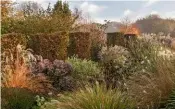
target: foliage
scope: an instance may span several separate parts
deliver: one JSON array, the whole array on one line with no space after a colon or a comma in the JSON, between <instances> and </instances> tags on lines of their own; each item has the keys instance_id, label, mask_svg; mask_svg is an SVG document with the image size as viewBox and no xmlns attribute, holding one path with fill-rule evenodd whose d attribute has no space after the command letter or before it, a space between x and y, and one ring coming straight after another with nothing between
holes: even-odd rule
<instances>
[{"instance_id":1,"label":"foliage","mask_svg":"<svg viewBox=\"0 0 175 109\"><path fill-rule=\"evenodd\" d=\"M99 57L98 57L100 50L101 52L102 46L105 46L106 44L106 35L104 31L100 28L96 25L98 24L94 24L93 26L93 23L91 27L90 25L90 34L92 42L91 47L91 60L95 61L99 61Z\"/></svg>"},{"instance_id":2,"label":"foliage","mask_svg":"<svg viewBox=\"0 0 175 109\"><path fill-rule=\"evenodd\" d=\"M16 6L17 8L17 9L12 11L8 17L8 18L2 20L2 34L14 32L16 33L20 33L30 35L28 34L45 33L51 33L59 31L67 32L71 30L72 26L77 18L79 16L70 11L69 6L66 2L58 1L55 5L53 9L51 8L50 4L49 4L47 9L45 9L35 2L28 1L30 2L22 2L21 4L17 5L14 5L14 7Z\"/></svg>"},{"instance_id":3,"label":"foliage","mask_svg":"<svg viewBox=\"0 0 175 109\"><path fill-rule=\"evenodd\" d=\"M22 49L20 45L18 45L16 51L16 59L14 59L12 54L8 56L11 56L9 57L5 55L2 61L2 86L5 87L15 87L26 88L31 90L35 92L43 92L47 91L52 88L49 81L47 79L44 75L40 74L35 75L31 73L29 69L28 68L27 64L25 62L24 54L22 53L26 51Z\"/></svg>"},{"instance_id":4,"label":"foliage","mask_svg":"<svg viewBox=\"0 0 175 109\"><path fill-rule=\"evenodd\" d=\"M89 33L87 32L73 32L75 33L70 33L70 42L68 50L69 50L69 56L78 55L79 58L83 58L84 60L84 58L89 59L91 54L90 49L91 49L91 45L92 41Z\"/></svg>"},{"instance_id":5,"label":"foliage","mask_svg":"<svg viewBox=\"0 0 175 109\"><path fill-rule=\"evenodd\" d=\"M1 11L2 19L6 18L10 13L12 10L12 1L10 0L4 0L2 1L1 2Z\"/></svg>"},{"instance_id":6,"label":"foliage","mask_svg":"<svg viewBox=\"0 0 175 109\"><path fill-rule=\"evenodd\" d=\"M169 99L167 100L166 109L173 109L175 106L175 93L174 88L172 92L170 95Z\"/></svg>"},{"instance_id":7,"label":"foliage","mask_svg":"<svg viewBox=\"0 0 175 109\"><path fill-rule=\"evenodd\" d=\"M93 62L94 61L83 59L85 60L80 59L76 57L70 57L72 58L68 58L67 62L71 64L72 64L73 70L73 71L72 75L79 84L82 84L84 82L93 82L97 80L101 80L103 77L101 73L101 70L98 64L99 63Z\"/></svg>"},{"instance_id":8,"label":"foliage","mask_svg":"<svg viewBox=\"0 0 175 109\"><path fill-rule=\"evenodd\" d=\"M59 109L57 108L58 106L58 101L53 99L47 100L43 97L41 97L37 95L35 98L36 98L36 101L37 105L32 107L32 109Z\"/></svg>"},{"instance_id":9,"label":"foliage","mask_svg":"<svg viewBox=\"0 0 175 109\"><path fill-rule=\"evenodd\" d=\"M141 71L138 73L133 74L130 78L126 83L127 84L126 87L133 97L136 98L137 102L137 106L143 109L151 108L156 109L160 108L165 101L169 96L174 87L175 76L174 73L175 69L174 65L175 65L174 61L161 58L162 57L158 57L155 64L153 64L154 68L153 70L147 70ZM149 66L144 66L147 67Z\"/></svg>"},{"instance_id":10,"label":"foliage","mask_svg":"<svg viewBox=\"0 0 175 109\"><path fill-rule=\"evenodd\" d=\"M154 64L156 63L156 59L158 54L158 50L159 46L157 42L154 45L154 42L147 40L149 41L142 39L144 40L137 40L130 42L129 41L128 50L129 51L131 55L134 60L133 66L135 66L135 71L139 71L145 69L153 70L155 65Z\"/></svg>"},{"instance_id":11,"label":"foliage","mask_svg":"<svg viewBox=\"0 0 175 109\"><path fill-rule=\"evenodd\" d=\"M130 74L128 73L131 73L132 66L130 65L132 64L131 61L132 61L131 58L130 54L127 50L127 49L121 46L116 46L116 45L113 47L103 47L101 51L101 61L104 68L104 70L105 80L108 86L113 85L111 86L116 86L120 84L121 80L122 80Z\"/></svg>"},{"instance_id":12,"label":"foliage","mask_svg":"<svg viewBox=\"0 0 175 109\"><path fill-rule=\"evenodd\" d=\"M33 49L36 54L43 56L43 57L52 61L55 59L65 60L67 57L67 50L69 39L68 33L66 32L55 32L57 33L47 34L36 34L31 36L29 42L29 48Z\"/></svg>"},{"instance_id":13,"label":"foliage","mask_svg":"<svg viewBox=\"0 0 175 109\"><path fill-rule=\"evenodd\" d=\"M53 87L59 91L69 91L73 89L74 87L74 81L71 75L72 75L72 68L71 64L68 63L61 60L57 60L51 61L47 59L37 59L37 57L34 58L38 61L35 61L32 65L31 69L34 74L36 74L41 73L46 75L52 82Z\"/></svg>"},{"instance_id":14,"label":"foliage","mask_svg":"<svg viewBox=\"0 0 175 109\"><path fill-rule=\"evenodd\" d=\"M16 51L16 46L19 44L26 46L27 44L27 37L22 34L12 33L8 33L10 34L5 34L1 36L3 38L1 38L2 52L10 51L14 56Z\"/></svg>"},{"instance_id":15,"label":"foliage","mask_svg":"<svg viewBox=\"0 0 175 109\"><path fill-rule=\"evenodd\" d=\"M36 98L37 106L39 106L43 105L45 101L46 101L44 97L40 97L38 94L35 98Z\"/></svg>"},{"instance_id":16,"label":"foliage","mask_svg":"<svg viewBox=\"0 0 175 109\"><path fill-rule=\"evenodd\" d=\"M150 34L146 35L143 34L140 39L135 40L131 41L129 41L128 46L127 48L131 55L134 61L133 62L133 66L135 66L135 72L139 71L144 70L151 72L154 72L157 62L157 59L163 58L170 59L174 56L174 52L163 43L160 41L164 38L161 37L165 37L167 36L155 35Z\"/></svg>"},{"instance_id":17,"label":"foliage","mask_svg":"<svg viewBox=\"0 0 175 109\"><path fill-rule=\"evenodd\" d=\"M46 100L44 97L40 97L38 94L35 98L36 100L36 105L33 106L32 109L40 109L42 105L45 105L43 104L47 101Z\"/></svg>"},{"instance_id":18,"label":"foliage","mask_svg":"<svg viewBox=\"0 0 175 109\"><path fill-rule=\"evenodd\" d=\"M49 101L44 103L41 107L41 109L59 109L57 108L58 106L58 101L56 100L51 100Z\"/></svg>"},{"instance_id":19,"label":"foliage","mask_svg":"<svg viewBox=\"0 0 175 109\"><path fill-rule=\"evenodd\" d=\"M124 93L123 93L117 89L116 90L108 89L105 86L97 84L93 86L87 86L83 89L81 89L78 91L74 92L70 95L64 96L61 97L59 101L58 107L62 109L128 109L134 109L134 105L133 101L131 101L129 97Z\"/></svg>"},{"instance_id":20,"label":"foliage","mask_svg":"<svg viewBox=\"0 0 175 109\"><path fill-rule=\"evenodd\" d=\"M1 97L2 103L2 109L31 109L31 108L34 104L35 100L34 98L34 94L29 90L21 88L6 88L4 87L1 89L2 93Z\"/></svg>"},{"instance_id":21,"label":"foliage","mask_svg":"<svg viewBox=\"0 0 175 109\"><path fill-rule=\"evenodd\" d=\"M123 36L124 36L123 33L119 33L115 32L117 33L108 33L107 36L107 46L113 46L117 45L121 46L125 46L124 40L125 40Z\"/></svg>"},{"instance_id":22,"label":"foliage","mask_svg":"<svg viewBox=\"0 0 175 109\"><path fill-rule=\"evenodd\" d=\"M166 34L172 33L172 37L174 35L173 32L175 28L175 20L173 19L164 19L157 15L148 15L150 16L146 16L145 18L138 19L135 23L138 28L141 32L142 33L152 33L159 34L157 33L162 32Z\"/></svg>"},{"instance_id":23,"label":"foliage","mask_svg":"<svg viewBox=\"0 0 175 109\"><path fill-rule=\"evenodd\" d=\"M7 33L9 32L10 28L13 24L14 23L8 24L13 21L10 19L9 20L9 16L12 14L13 6L13 2L10 0L3 0L3 2L2 0L0 4L1 6L1 20L2 18L1 25L1 32L2 34Z\"/></svg>"},{"instance_id":24,"label":"foliage","mask_svg":"<svg viewBox=\"0 0 175 109\"><path fill-rule=\"evenodd\" d=\"M96 44L98 45L93 45L91 48L91 59L92 61L96 61L96 62L100 61L100 52L102 48L102 45L100 45Z\"/></svg>"}]
</instances>

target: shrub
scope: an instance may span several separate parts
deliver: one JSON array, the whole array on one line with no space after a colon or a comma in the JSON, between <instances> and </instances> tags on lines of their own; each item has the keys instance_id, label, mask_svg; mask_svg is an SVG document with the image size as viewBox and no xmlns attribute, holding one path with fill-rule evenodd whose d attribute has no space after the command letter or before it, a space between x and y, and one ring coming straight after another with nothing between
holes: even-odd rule
<instances>
[{"instance_id":1,"label":"shrub","mask_svg":"<svg viewBox=\"0 0 175 109\"><path fill-rule=\"evenodd\" d=\"M2 86L5 87L15 87L26 88L36 92L43 92L47 91L52 88L49 81L47 79L44 75L40 74L35 75L30 72L28 67L25 62L23 55L22 55L25 50L24 50L19 46L18 45L16 53L16 58L15 60L11 54L12 57L5 57L6 60L1 60L3 61L2 64Z\"/></svg>"},{"instance_id":2,"label":"shrub","mask_svg":"<svg viewBox=\"0 0 175 109\"><path fill-rule=\"evenodd\" d=\"M99 61L99 57L98 57L100 50L101 52L102 46L105 46L106 44L106 35L104 31L105 30L100 29L97 25L94 24L90 24L89 30L90 28L90 34L92 42L91 47L91 60L94 61Z\"/></svg>"},{"instance_id":3,"label":"shrub","mask_svg":"<svg viewBox=\"0 0 175 109\"><path fill-rule=\"evenodd\" d=\"M133 67L135 67L134 72L141 71L141 70L145 70L149 72L154 72L157 63L160 58L173 59L174 54L173 51L168 48L160 42L159 37L163 37L162 36L142 35L140 39L132 41L129 41L128 51L129 51L134 61L133 62Z\"/></svg>"},{"instance_id":4,"label":"shrub","mask_svg":"<svg viewBox=\"0 0 175 109\"><path fill-rule=\"evenodd\" d=\"M57 108L58 106L58 101L53 99L53 100L48 101L43 104L40 108L41 109L59 109Z\"/></svg>"},{"instance_id":5,"label":"shrub","mask_svg":"<svg viewBox=\"0 0 175 109\"><path fill-rule=\"evenodd\" d=\"M52 61L56 59L65 60L67 57L67 49L69 40L68 33L66 32L56 32L58 33L46 34L39 34L31 35L29 42L29 48L30 48L37 54L43 56L43 57Z\"/></svg>"},{"instance_id":6,"label":"shrub","mask_svg":"<svg viewBox=\"0 0 175 109\"><path fill-rule=\"evenodd\" d=\"M45 74L52 83L53 87L59 91L69 91L73 89L74 89L74 81L72 77L72 68L71 64L68 63L63 61L64 60L57 60L57 59L53 61L51 61L47 59L42 59L41 57L41 59L37 61L39 62L34 62L32 69L32 71L34 74L41 73Z\"/></svg>"},{"instance_id":7,"label":"shrub","mask_svg":"<svg viewBox=\"0 0 175 109\"><path fill-rule=\"evenodd\" d=\"M116 45L113 47L108 47L110 48L104 47L102 48L101 55L101 61L104 68L104 72L105 80L107 85L110 86L110 85L115 86L119 85L119 83L124 78L128 76L132 68L131 67L131 60L132 62L130 55L130 54L127 50L127 49L121 46L116 46Z\"/></svg>"},{"instance_id":8,"label":"shrub","mask_svg":"<svg viewBox=\"0 0 175 109\"><path fill-rule=\"evenodd\" d=\"M21 88L4 88L4 87L1 89L2 93L1 97L2 103L2 109L32 109L30 108L34 105L35 101L34 94L29 90Z\"/></svg>"},{"instance_id":9,"label":"shrub","mask_svg":"<svg viewBox=\"0 0 175 109\"><path fill-rule=\"evenodd\" d=\"M90 60L83 59L83 60L76 57L70 57L72 58L68 58L67 62L71 64L72 64L73 70L73 74L72 72L73 79L74 77L76 81L77 80L78 83L82 84L82 82L92 82L97 80L101 80L103 77L101 73L101 70L98 64L97 63Z\"/></svg>"},{"instance_id":10,"label":"shrub","mask_svg":"<svg viewBox=\"0 0 175 109\"><path fill-rule=\"evenodd\" d=\"M58 100L53 99L51 98L52 99L47 99L43 97L41 97L37 95L35 98L36 98L36 105L31 108L34 109L58 109Z\"/></svg>"},{"instance_id":11,"label":"shrub","mask_svg":"<svg viewBox=\"0 0 175 109\"><path fill-rule=\"evenodd\" d=\"M69 56L77 55L78 57L84 59L84 58L89 59L91 54L90 49L91 49L91 45L92 41L89 33L87 32L77 32L73 33L70 33L70 42L68 50L69 48Z\"/></svg>"},{"instance_id":12,"label":"shrub","mask_svg":"<svg viewBox=\"0 0 175 109\"><path fill-rule=\"evenodd\" d=\"M91 48L91 59L92 61L96 61L96 62L100 61L100 52L102 48L102 45L100 45L96 44L98 45L93 45Z\"/></svg>"},{"instance_id":13,"label":"shrub","mask_svg":"<svg viewBox=\"0 0 175 109\"><path fill-rule=\"evenodd\" d=\"M172 93L170 95L169 99L167 101L166 108L164 109L173 109L175 106L175 90L173 89Z\"/></svg>"},{"instance_id":14,"label":"shrub","mask_svg":"<svg viewBox=\"0 0 175 109\"><path fill-rule=\"evenodd\" d=\"M2 49L2 52L9 51L10 51L14 56L16 51L16 47L18 44L25 45L23 46L27 45L27 37L22 34L12 33L8 33L10 34L5 34L1 36L1 43L2 47L1 45Z\"/></svg>"},{"instance_id":15,"label":"shrub","mask_svg":"<svg viewBox=\"0 0 175 109\"><path fill-rule=\"evenodd\" d=\"M126 85L129 92L137 101L137 106L140 108L144 109L151 108L156 109L161 108L161 107L165 101L166 100L167 100L173 89L175 85L174 83L175 79L175 77L174 73L175 69L174 67L175 63L172 63L172 61L166 60L164 60L160 58L159 62L157 59L157 62L153 71L153 72L143 71L134 75L132 75L128 81L125 83L128 85Z\"/></svg>"},{"instance_id":16,"label":"shrub","mask_svg":"<svg viewBox=\"0 0 175 109\"><path fill-rule=\"evenodd\" d=\"M87 86L83 89L81 89L78 91L72 93L71 95L63 96L59 99L60 103L59 101L58 107L62 109L128 109L134 109L134 104L128 96L124 93L123 93L116 89L117 90L108 89L102 85L96 84L97 85L90 87L92 86Z\"/></svg>"},{"instance_id":17,"label":"shrub","mask_svg":"<svg viewBox=\"0 0 175 109\"><path fill-rule=\"evenodd\" d=\"M127 86L126 88L137 101L137 106L140 108L144 109L151 108L156 109L161 108L163 104L168 97L172 90L174 86L175 77L174 72L175 70L173 66L175 65L174 60L174 58L170 57L169 54L172 55L171 53L167 54L162 54L162 52L166 51L166 50L162 44L155 38L151 36L146 36L148 37L144 38L134 41L128 45L131 45L129 46L128 46L128 50L131 54L133 58L133 67L137 67L133 69L133 75L131 75L130 79L126 81ZM161 49L162 48L163 48L165 49Z\"/></svg>"},{"instance_id":18,"label":"shrub","mask_svg":"<svg viewBox=\"0 0 175 109\"><path fill-rule=\"evenodd\" d=\"M27 34L46 33L51 33L59 31L70 31L71 28L74 23L79 16L78 11L75 12L75 13L69 9L69 4L65 2L59 1L55 4L53 8L48 3L48 7L49 8L45 9L39 4L31 1L32 2L24 2L19 4L21 5L14 4L13 2L9 5L8 6L8 11L10 8L10 13L7 14L5 18L3 16L2 25L2 34L7 33L14 32L18 33ZM16 6L20 8L17 11L15 8Z\"/></svg>"},{"instance_id":19,"label":"shrub","mask_svg":"<svg viewBox=\"0 0 175 109\"><path fill-rule=\"evenodd\" d=\"M144 39L143 40L141 39L142 40L137 40L129 42L128 49L128 50L130 53L134 61L133 62L133 67L135 67L135 72L143 70L143 69L147 70L151 71L149 70L154 70L155 64L156 64L156 60L158 56L158 50L160 46L159 45L157 42L149 41L148 39L148 41Z\"/></svg>"}]
</instances>

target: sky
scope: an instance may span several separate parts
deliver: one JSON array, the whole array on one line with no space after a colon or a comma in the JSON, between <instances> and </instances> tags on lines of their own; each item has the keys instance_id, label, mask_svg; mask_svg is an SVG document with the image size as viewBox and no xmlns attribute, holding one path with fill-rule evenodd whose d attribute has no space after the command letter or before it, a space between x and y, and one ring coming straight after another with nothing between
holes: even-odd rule
<instances>
[{"instance_id":1,"label":"sky","mask_svg":"<svg viewBox=\"0 0 175 109\"><path fill-rule=\"evenodd\" d=\"M120 20L127 17L132 21L134 21L140 18L142 18L148 15L153 14L157 14L164 18L171 18L175 19L175 1L170 1L166 0L162 1L158 0L140 0L134 1L130 0L126 1L113 1L103 1L95 0L97 1L88 0L84 0L74 1L76 0L71 1L67 0L67 2L68 2L71 10L72 10L75 8L77 8L82 11L83 15L87 16L92 20L96 22L103 23L104 23L104 20L117 21L122 21ZM45 8L47 8L49 2L51 5L53 5L55 4L57 0L31 0L37 2L43 6ZM30 1L28 0L12 0L19 3L23 1ZM62 1L66 1L66 0L64 0Z\"/></svg>"}]
</instances>

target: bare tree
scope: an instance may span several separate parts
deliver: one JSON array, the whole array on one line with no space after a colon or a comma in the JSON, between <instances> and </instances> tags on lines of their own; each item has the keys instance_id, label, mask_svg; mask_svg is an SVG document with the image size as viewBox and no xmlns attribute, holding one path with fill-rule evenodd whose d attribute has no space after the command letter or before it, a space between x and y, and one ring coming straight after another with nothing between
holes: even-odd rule
<instances>
[{"instance_id":1,"label":"bare tree","mask_svg":"<svg viewBox=\"0 0 175 109\"><path fill-rule=\"evenodd\" d=\"M130 18L126 16L126 18L125 16L122 20L121 18L121 24L122 24L120 28L120 31L124 33L126 33L127 30L131 27L132 23L130 19L128 19Z\"/></svg>"}]
</instances>

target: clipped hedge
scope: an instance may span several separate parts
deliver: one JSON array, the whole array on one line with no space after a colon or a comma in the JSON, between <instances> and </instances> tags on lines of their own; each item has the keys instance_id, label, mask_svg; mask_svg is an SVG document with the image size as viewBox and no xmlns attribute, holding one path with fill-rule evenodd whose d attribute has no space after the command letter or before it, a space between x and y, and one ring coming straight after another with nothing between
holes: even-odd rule
<instances>
[{"instance_id":1,"label":"clipped hedge","mask_svg":"<svg viewBox=\"0 0 175 109\"><path fill-rule=\"evenodd\" d=\"M115 32L113 33L107 33L107 46L112 46L119 45L123 45L124 42L123 37L124 36L123 33Z\"/></svg>"},{"instance_id":2,"label":"clipped hedge","mask_svg":"<svg viewBox=\"0 0 175 109\"><path fill-rule=\"evenodd\" d=\"M89 59L91 55L91 45L92 41L90 35L90 33L86 32L73 32L75 33L70 33L69 36L70 41L69 43L68 52L69 56L77 55L79 58L83 58L84 60L84 58Z\"/></svg>"},{"instance_id":3,"label":"clipped hedge","mask_svg":"<svg viewBox=\"0 0 175 109\"><path fill-rule=\"evenodd\" d=\"M67 50L69 39L68 33L66 32L55 32L57 33L47 34L43 33L31 35L30 38L28 46L29 47L37 54L43 56L43 58L44 58L48 59L52 61L56 59L63 60L65 60L67 57Z\"/></svg>"},{"instance_id":4,"label":"clipped hedge","mask_svg":"<svg viewBox=\"0 0 175 109\"><path fill-rule=\"evenodd\" d=\"M5 34L1 36L1 47L2 53L6 51L11 52L13 54L15 54L17 45L20 44L26 46L27 44L27 37L25 35L17 33L8 33L10 34Z\"/></svg>"},{"instance_id":5,"label":"clipped hedge","mask_svg":"<svg viewBox=\"0 0 175 109\"><path fill-rule=\"evenodd\" d=\"M129 42L130 41L135 40L137 36L138 35L132 34L125 34L118 32L114 32L116 33L107 33L107 46L115 46L115 45L127 47Z\"/></svg>"}]
</instances>

